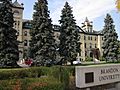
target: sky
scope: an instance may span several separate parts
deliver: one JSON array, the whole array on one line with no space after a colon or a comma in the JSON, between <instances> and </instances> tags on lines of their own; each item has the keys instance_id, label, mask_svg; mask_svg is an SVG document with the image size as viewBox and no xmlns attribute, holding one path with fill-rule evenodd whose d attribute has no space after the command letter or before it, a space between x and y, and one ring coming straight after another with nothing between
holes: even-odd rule
<instances>
[{"instance_id":1,"label":"sky","mask_svg":"<svg viewBox=\"0 0 120 90\"><path fill-rule=\"evenodd\" d=\"M107 13L109 13L112 17L114 21L116 32L117 32L119 37L118 39L120 40L120 12L117 11L115 3L116 3L116 0L48 0L48 7L50 12L50 16L52 19L52 23L55 24L59 24L58 20L60 20L61 12L61 11L63 8L66 1L67 1L72 8L74 17L75 17L77 25L80 26L81 26L81 23L84 22L86 17L88 17L89 21L93 21L93 26L94 30L98 31L103 29L104 23L104 18L105 18ZM24 13L23 18L26 19L32 19L32 15L34 11L33 8L34 5L37 0L18 0L19 3L23 3L24 5ZM14 3L15 0L13 0Z\"/></svg>"}]
</instances>

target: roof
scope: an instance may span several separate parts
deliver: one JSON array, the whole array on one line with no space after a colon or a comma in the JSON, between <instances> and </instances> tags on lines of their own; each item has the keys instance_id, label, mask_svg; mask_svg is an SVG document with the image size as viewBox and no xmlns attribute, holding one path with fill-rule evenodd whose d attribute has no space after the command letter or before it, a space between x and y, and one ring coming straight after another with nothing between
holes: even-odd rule
<instances>
[{"instance_id":1,"label":"roof","mask_svg":"<svg viewBox=\"0 0 120 90\"><path fill-rule=\"evenodd\" d=\"M80 33L85 33L83 29L80 28L82 27L77 26L77 30L78 29Z\"/></svg>"},{"instance_id":2,"label":"roof","mask_svg":"<svg viewBox=\"0 0 120 90\"><path fill-rule=\"evenodd\" d=\"M86 16L85 21L85 22L89 22L88 18Z\"/></svg>"},{"instance_id":3,"label":"roof","mask_svg":"<svg viewBox=\"0 0 120 90\"><path fill-rule=\"evenodd\" d=\"M24 9L23 4L19 4L17 0L15 0L14 4L13 2L13 7L15 7L19 8Z\"/></svg>"},{"instance_id":4,"label":"roof","mask_svg":"<svg viewBox=\"0 0 120 90\"><path fill-rule=\"evenodd\" d=\"M23 20L23 27L21 28L26 29L31 29L32 27L31 20Z\"/></svg>"},{"instance_id":5,"label":"roof","mask_svg":"<svg viewBox=\"0 0 120 90\"><path fill-rule=\"evenodd\" d=\"M101 30L102 31L97 31L93 30L93 32L84 32L85 34L90 35L103 35L103 31Z\"/></svg>"}]
</instances>

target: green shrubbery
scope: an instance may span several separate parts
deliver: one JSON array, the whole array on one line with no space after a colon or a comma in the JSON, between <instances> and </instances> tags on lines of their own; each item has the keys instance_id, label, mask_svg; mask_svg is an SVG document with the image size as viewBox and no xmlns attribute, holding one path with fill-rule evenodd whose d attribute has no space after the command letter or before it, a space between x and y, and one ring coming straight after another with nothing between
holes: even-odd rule
<instances>
[{"instance_id":1,"label":"green shrubbery","mask_svg":"<svg viewBox=\"0 0 120 90\"><path fill-rule=\"evenodd\" d=\"M69 74L73 75L74 71L74 67L60 66L56 66L54 67L37 67L25 68L11 69L3 69L5 70L1 69L0 72L0 80L13 79L29 78L38 78L42 76L51 76L55 78L58 78L58 81L60 77L65 77L61 75L64 75L69 76Z\"/></svg>"},{"instance_id":2,"label":"green shrubbery","mask_svg":"<svg viewBox=\"0 0 120 90\"><path fill-rule=\"evenodd\" d=\"M85 61L93 61L93 58L91 57L87 57L86 56Z\"/></svg>"},{"instance_id":3,"label":"green shrubbery","mask_svg":"<svg viewBox=\"0 0 120 90\"><path fill-rule=\"evenodd\" d=\"M52 67L36 67L26 68L10 69L1 69L0 72L0 90L6 90L7 86L9 89L9 90L13 90L13 86L18 88L22 88L19 90L66 90L64 89L69 90L69 79L70 81L69 77L74 74L75 71L74 66L54 66ZM8 84L3 84L6 83ZM4 88L6 89L3 89ZM33 89L30 89L31 88Z\"/></svg>"},{"instance_id":4,"label":"green shrubbery","mask_svg":"<svg viewBox=\"0 0 120 90\"><path fill-rule=\"evenodd\" d=\"M103 57L100 57L99 60L101 61L105 61L107 60Z\"/></svg>"},{"instance_id":5,"label":"green shrubbery","mask_svg":"<svg viewBox=\"0 0 120 90\"><path fill-rule=\"evenodd\" d=\"M20 79L6 80L2 80L0 83L0 90L65 90L64 84L55 79L56 78L51 77L48 77L44 78L32 78Z\"/></svg>"},{"instance_id":6,"label":"green shrubbery","mask_svg":"<svg viewBox=\"0 0 120 90\"><path fill-rule=\"evenodd\" d=\"M41 75L41 69L37 69L36 67L36 69L30 68L31 69L27 68L29 69L12 69L14 70L10 69L12 70L7 69L9 70L6 70L2 71L4 70L0 71L0 80L13 79L17 79L29 77L28 78L40 77Z\"/></svg>"}]
</instances>

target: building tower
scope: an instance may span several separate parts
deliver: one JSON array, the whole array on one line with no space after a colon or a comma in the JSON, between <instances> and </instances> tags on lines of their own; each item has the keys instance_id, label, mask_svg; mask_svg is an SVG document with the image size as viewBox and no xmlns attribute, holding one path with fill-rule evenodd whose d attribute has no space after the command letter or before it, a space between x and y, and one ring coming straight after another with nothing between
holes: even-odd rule
<instances>
[{"instance_id":1,"label":"building tower","mask_svg":"<svg viewBox=\"0 0 120 90\"><path fill-rule=\"evenodd\" d=\"M93 32L93 27L92 23L94 22L90 22L86 16L85 22L84 20L84 23L82 23L82 27L81 28L86 32Z\"/></svg>"},{"instance_id":2,"label":"building tower","mask_svg":"<svg viewBox=\"0 0 120 90\"><path fill-rule=\"evenodd\" d=\"M22 59L23 57L23 44L22 46L23 42L22 44L23 40L23 34L22 30L23 32L22 28L22 24L23 20L22 22L23 18L23 11L24 9L23 4L19 4L17 0L15 0L15 3L14 1L12 9L14 16L13 14L14 18L14 22L15 20L14 25L14 27L13 28L17 30L17 34L18 36L17 40L19 41L19 59Z\"/></svg>"}]
</instances>

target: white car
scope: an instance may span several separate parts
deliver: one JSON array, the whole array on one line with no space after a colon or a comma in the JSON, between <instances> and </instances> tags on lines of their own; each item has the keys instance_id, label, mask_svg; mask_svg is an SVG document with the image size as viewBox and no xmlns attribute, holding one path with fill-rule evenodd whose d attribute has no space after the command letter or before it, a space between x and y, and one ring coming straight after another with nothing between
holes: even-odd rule
<instances>
[{"instance_id":1,"label":"white car","mask_svg":"<svg viewBox=\"0 0 120 90\"><path fill-rule=\"evenodd\" d=\"M73 63L74 65L81 64L81 61L73 61Z\"/></svg>"}]
</instances>

